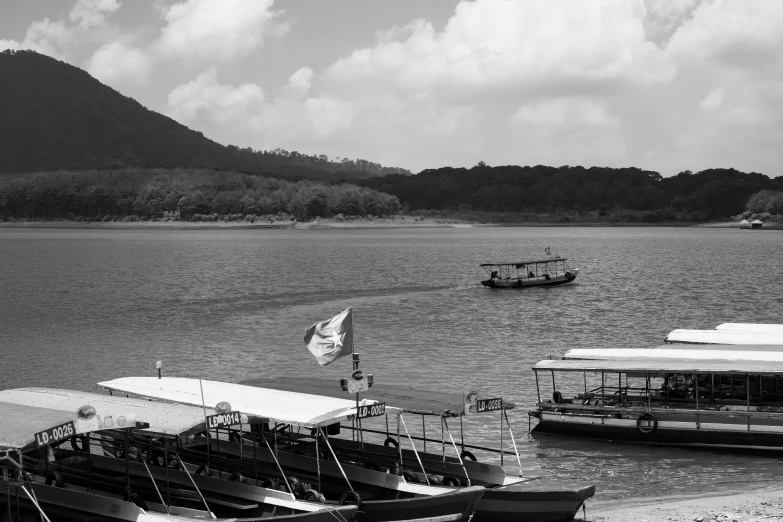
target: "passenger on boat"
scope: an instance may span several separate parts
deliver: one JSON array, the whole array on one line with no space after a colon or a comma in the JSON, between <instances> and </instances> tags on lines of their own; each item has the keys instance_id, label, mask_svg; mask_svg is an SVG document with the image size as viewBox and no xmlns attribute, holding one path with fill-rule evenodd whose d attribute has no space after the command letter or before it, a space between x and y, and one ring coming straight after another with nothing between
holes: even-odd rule
<instances>
[{"instance_id":1,"label":"passenger on boat","mask_svg":"<svg viewBox=\"0 0 783 522\"><path fill-rule=\"evenodd\" d=\"M528 277L530 278L534 278L535 276L533 272L531 271L530 270Z\"/></svg>"},{"instance_id":2,"label":"passenger on boat","mask_svg":"<svg viewBox=\"0 0 783 522\"><path fill-rule=\"evenodd\" d=\"M498 278L498 272L496 271L492 271L491 275L491 279L493 280L497 278Z\"/></svg>"}]
</instances>

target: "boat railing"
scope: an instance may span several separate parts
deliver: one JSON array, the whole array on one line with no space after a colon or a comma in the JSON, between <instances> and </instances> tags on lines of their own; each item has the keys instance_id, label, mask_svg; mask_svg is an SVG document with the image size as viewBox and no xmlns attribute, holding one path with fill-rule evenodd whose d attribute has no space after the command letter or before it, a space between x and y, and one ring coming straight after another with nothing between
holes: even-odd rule
<instances>
[{"instance_id":1,"label":"boat railing","mask_svg":"<svg viewBox=\"0 0 783 522\"><path fill-rule=\"evenodd\" d=\"M762 407L763 408L776 408L772 410L760 410L753 406L751 410L743 409L712 409L716 406L699 404L698 410L695 403L690 403L691 408L679 407L673 407L662 404L615 405L599 404L581 404L547 402L536 403L539 409L559 413L565 413L570 411L583 412L592 412L597 414L608 413L613 416L619 413L629 413L640 414L648 412L657 413L697 413L701 415L732 416L751 416L757 418L780 419L783 423L783 405Z\"/></svg>"}]
</instances>

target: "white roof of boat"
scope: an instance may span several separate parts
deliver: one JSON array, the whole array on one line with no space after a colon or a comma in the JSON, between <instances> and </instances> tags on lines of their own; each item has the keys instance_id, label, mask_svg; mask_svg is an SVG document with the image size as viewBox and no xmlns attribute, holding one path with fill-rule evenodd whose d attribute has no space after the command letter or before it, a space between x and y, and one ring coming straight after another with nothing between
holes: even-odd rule
<instances>
[{"instance_id":1,"label":"white roof of boat","mask_svg":"<svg viewBox=\"0 0 783 522\"><path fill-rule=\"evenodd\" d=\"M34 435L38 433L76 419L76 410L69 412L64 412L60 410L37 407L26 406L10 403L0 403L0 446L0 450L10 450L25 449L33 445L35 441Z\"/></svg>"},{"instance_id":2,"label":"white roof of boat","mask_svg":"<svg viewBox=\"0 0 783 522\"><path fill-rule=\"evenodd\" d=\"M206 430L203 409L189 406L161 403L137 398L120 397L88 392L60 389L38 388L23 388L0 391L0 406L13 405L44 408L66 414L70 420L75 419L77 410L84 405L94 406L98 415L135 413L138 421L148 423L150 427L142 431L171 436L186 436Z\"/></svg>"},{"instance_id":3,"label":"white roof of boat","mask_svg":"<svg viewBox=\"0 0 783 522\"><path fill-rule=\"evenodd\" d=\"M716 360L737 361L755 361L778 362L783 363L783 351L774 346L766 345L757 346L741 345L665 345L654 348L619 348L591 349L571 349L563 355L563 360L606 360L635 361L654 359Z\"/></svg>"},{"instance_id":4,"label":"white roof of boat","mask_svg":"<svg viewBox=\"0 0 783 522\"><path fill-rule=\"evenodd\" d=\"M623 373L628 372L646 374L677 373L729 373L779 375L783 374L783 363L776 363L757 361L699 360L648 359L635 361L601 360L545 360L538 363L533 367L534 370L571 371L579 371Z\"/></svg>"},{"instance_id":5,"label":"white roof of boat","mask_svg":"<svg viewBox=\"0 0 783 522\"><path fill-rule=\"evenodd\" d=\"M676 343L711 344L740 345L780 345L783 350L783 332L762 332L740 331L705 330L676 329L669 333L666 339L667 342Z\"/></svg>"},{"instance_id":6,"label":"white roof of boat","mask_svg":"<svg viewBox=\"0 0 783 522\"><path fill-rule=\"evenodd\" d=\"M724 323L717 326L714 330L723 331L759 332L768 333L778 333L783 334L783 324L744 323Z\"/></svg>"},{"instance_id":7,"label":"white roof of boat","mask_svg":"<svg viewBox=\"0 0 783 522\"><path fill-rule=\"evenodd\" d=\"M98 383L99 387L150 398L196 406L202 406L202 385L204 402L208 410L213 410L217 403L225 401L229 403L233 411L264 417L274 421L305 427L325 426L344 421L347 417L356 413L356 400L343 399L229 383L191 378L165 377L161 379L150 377L126 377ZM387 414L400 414L400 409L387 406L386 410ZM372 405L378 401L362 399L360 405Z\"/></svg>"}]
</instances>

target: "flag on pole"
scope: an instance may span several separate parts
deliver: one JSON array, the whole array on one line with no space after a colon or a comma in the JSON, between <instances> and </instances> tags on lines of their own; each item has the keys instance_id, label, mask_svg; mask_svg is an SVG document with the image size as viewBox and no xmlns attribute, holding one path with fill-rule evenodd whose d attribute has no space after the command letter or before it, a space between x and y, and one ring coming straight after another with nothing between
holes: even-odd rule
<instances>
[{"instance_id":1,"label":"flag on pole","mask_svg":"<svg viewBox=\"0 0 783 522\"><path fill-rule=\"evenodd\" d=\"M316 323L306 330L304 340L310 352L314 355L321 366L326 366L342 356L348 355L353 352L352 317L352 310L350 307L344 311L328 320Z\"/></svg>"}]
</instances>

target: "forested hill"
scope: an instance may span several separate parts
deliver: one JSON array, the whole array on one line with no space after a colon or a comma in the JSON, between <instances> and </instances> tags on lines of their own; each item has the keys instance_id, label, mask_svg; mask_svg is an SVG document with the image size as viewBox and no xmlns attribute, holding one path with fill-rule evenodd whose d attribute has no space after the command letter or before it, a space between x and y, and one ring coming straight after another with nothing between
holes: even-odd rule
<instances>
[{"instance_id":1,"label":"forested hill","mask_svg":"<svg viewBox=\"0 0 783 522\"><path fill-rule=\"evenodd\" d=\"M394 175L364 180L360 184L398 197L401 203L412 210L421 209L465 210L499 212L551 212L561 210L596 210L621 208L644 211L662 210L697 213L702 217L721 217L740 214L744 209L749 197L760 190L783 190L783 177L773 178L757 173L745 173L732 169L711 169L696 173L685 171L673 177L663 178L659 173L635 168L585 168L581 167L513 166L489 167L481 164L473 168L445 168L425 170L415 176L400 176Z\"/></svg>"},{"instance_id":2,"label":"forested hill","mask_svg":"<svg viewBox=\"0 0 783 522\"><path fill-rule=\"evenodd\" d=\"M0 53L0 172L21 172L132 167L163 168L184 167L244 172L294 180L314 179L334 182L343 179L359 179L392 173L411 174L404 169L390 168L362 160L331 161L325 156L310 156L278 149L273 151L256 151L221 145L163 115L147 109L137 102L106 86L81 69L32 51L6 51Z\"/></svg>"}]
</instances>

